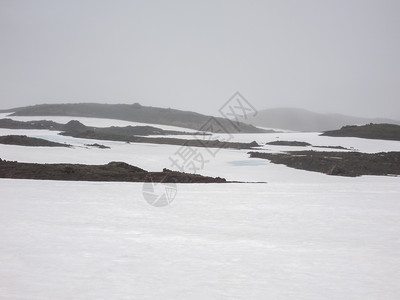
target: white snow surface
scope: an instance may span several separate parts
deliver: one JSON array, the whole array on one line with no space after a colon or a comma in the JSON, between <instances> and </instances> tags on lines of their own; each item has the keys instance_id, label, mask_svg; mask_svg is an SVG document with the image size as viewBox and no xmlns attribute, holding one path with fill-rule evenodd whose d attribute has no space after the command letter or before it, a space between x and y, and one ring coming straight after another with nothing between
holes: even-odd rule
<instances>
[{"instance_id":1,"label":"white snow surface","mask_svg":"<svg viewBox=\"0 0 400 300\"><path fill-rule=\"evenodd\" d=\"M399 250L400 214L398 180L394 178L369 178L351 182L298 184L288 183L251 184L179 184L177 197L171 205L165 208L155 208L144 202L141 196L141 184L34 181L30 180L0 180L2 199L0 203L0 299L386 299L400 299L399 274L400 263Z\"/></svg>"},{"instance_id":2,"label":"white snow surface","mask_svg":"<svg viewBox=\"0 0 400 300\"><path fill-rule=\"evenodd\" d=\"M143 199L141 183L106 183L0 179L0 299L386 299L400 300L400 177L381 176L339 177L292 169L285 166L272 164L267 160L248 158L247 150L221 150L213 157L203 148L196 148L208 161L198 173L235 180L265 183L195 184L178 184L176 197L170 206L162 208L152 207ZM74 148L29 147L0 145L0 159L47 163L65 162L95 164L122 161L153 171L159 171L165 167L173 169L170 159L181 148L177 146L88 140L59 136L56 131L0 129L0 135L23 134L73 144ZM263 144L276 139L305 141L313 144L352 147L364 152L398 151L400 142L346 138L321 137L316 133L299 133L288 132L279 134L233 135L236 141L256 141ZM94 126L127 126L117 121L91 119ZM283 151L310 148L273 146L265 145L260 151ZM87 148L83 145L96 143L107 145L112 149Z\"/></svg>"}]
</instances>

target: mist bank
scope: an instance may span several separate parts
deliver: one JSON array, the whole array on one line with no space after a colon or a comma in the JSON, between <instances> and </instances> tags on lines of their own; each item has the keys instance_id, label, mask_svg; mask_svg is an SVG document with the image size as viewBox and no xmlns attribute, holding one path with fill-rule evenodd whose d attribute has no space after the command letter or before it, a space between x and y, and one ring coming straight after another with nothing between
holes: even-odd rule
<instances>
[{"instance_id":1,"label":"mist bank","mask_svg":"<svg viewBox=\"0 0 400 300\"><path fill-rule=\"evenodd\" d=\"M394 120L382 118L363 118L340 114L322 114L303 109L293 108L275 108L271 109L260 110L256 116L248 116L247 122L254 125L269 128L275 128L287 130L313 132L319 132L338 129L347 125L362 125L372 123L379 123L396 124L400 125L400 120Z\"/></svg>"}]
</instances>

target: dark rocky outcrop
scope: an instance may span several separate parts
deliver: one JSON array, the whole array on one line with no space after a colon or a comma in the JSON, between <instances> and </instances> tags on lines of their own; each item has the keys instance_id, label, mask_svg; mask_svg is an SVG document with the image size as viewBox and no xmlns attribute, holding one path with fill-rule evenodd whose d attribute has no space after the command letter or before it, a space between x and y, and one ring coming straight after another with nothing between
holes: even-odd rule
<instances>
[{"instance_id":1,"label":"dark rocky outcrop","mask_svg":"<svg viewBox=\"0 0 400 300\"><path fill-rule=\"evenodd\" d=\"M203 126L208 123L211 117L204 115L198 113L167 108L162 108L147 106L143 106L137 103L131 104L110 104L88 103L69 103L67 104L44 104L19 108L15 109L12 115L17 116L63 116L90 117L114 119L144 123L167 125L188 128L196 130L202 130ZM262 129L240 122L234 123L230 120L222 118L213 118L216 122L209 128L214 132L245 133L251 133L274 132Z\"/></svg>"},{"instance_id":2,"label":"dark rocky outcrop","mask_svg":"<svg viewBox=\"0 0 400 300\"><path fill-rule=\"evenodd\" d=\"M71 145L54 142L39 138L28 137L24 135L8 135L6 136L0 136L0 144L14 145L23 146L34 146L53 147L71 147Z\"/></svg>"},{"instance_id":3,"label":"dark rocky outcrop","mask_svg":"<svg viewBox=\"0 0 400 300\"><path fill-rule=\"evenodd\" d=\"M54 130L61 131L74 132L97 131L106 134L121 135L125 136L138 135L142 136L153 135L190 135L194 134L182 131L164 130L156 127L150 126L131 126L119 127L115 126L109 127L97 127L87 126L76 120L72 120L65 124L57 123L56 122L43 120L39 121L17 121L10 119L0 119L0 128L17 129L35 129Z\"/></svg>"},{"instance_id":4,"label":"dark rocky outcrop","mask_svg":"<svg viewBox=\"0 0 400 300\"><path fill-rule=\"evenodd\" d=\"M94 130L99 133L111 135L129 136L136 135L140 136L161 135L194 135L191 133L180 131L164 130L156 127L150 126L128 126L122 127L112 126L110 127L104 127L90 128ZM83 130L74 130L80 132L86 131L82 129ZM72 130L64 129L66 131L70 131Z\"/></svg>"},{"instance_id":5,"label":"dark rocky outcrop","mask_svg":"<svg viewBox=\"0 0 400 300\"><path fill-rule=\"evenodd\" d=\"M338 149L345 150L353 150L342 146L315 146L309 143L300 141L273 141L271 142L266 143L266 145L286 146L296 146L305 147L310 146L316 148Z\"/></svg>"},{"instance_id":6,"label":"dark rocky outcrop","mask_svg":"<svg viewBox=\"0 0 400 300\"><path fill-rule=\"evenodd\" d=\"M312 145L306 142L296 141L273 141L271 142L265 143L268 145L272 145L289 146L310 146Z\"/></svg>"},{"instance_id":7,"label":"dark rocky outcrop","mask_svg":"<svg viewBox=\"0 0 400 300\"><path fill-rule=\"evenodd\" d=\"M400 152L386 152L371 154L356 152L328 152L306 151L293 151L286 153L271 153L249 152L250 157L267 159L276 164L283 164L289 167L310 171L320 172L330 175L350 176L373 175L400 175Z\"/></svg>"},{"instance_id":8,"label":"dark rocky outcrop","mask_svg":"<svg viewBox=\"0 0 400 300\"><path fill-rule=\"evenodd\" d=\"M96 143L92 144L85 144L85 146L98 148L101 149L110 149L110 147L100 144Z\"/></svg>"},{"instance_id":9,"label":"dark rocky outcrop","mask_svg":"<svg viewBox=\"0 0 400 300\"><path fill-rule=\"evenodd\" d=\"M93 128L94 127L89 127L76 120L71 120L62 127L62 130L65 131L79 132L83 132L88 130L92 130Z\"/></svg>"},{"instance_id":10,"label":"dark rocky outcrop","mask_svg":"<svg viewBox=\"0 0 400 300\"><path fill-rule=\"evenodd\" d=\"M352 125L354 126L345 126L338 130L325 131L322 135L326 136L341 137L356 137L363 138L372 139L393 140L400 141L400 125L390 124L371 124L373 123L361 126Z\"/></svg>"},{"instance_id":11,"label":"dark rocky outcrop","mask_svg":"<svg viewBox=\"0 0 400 300\"><path fill-rule=\"evenodd\" d=\"M241 149L250 149L260 146L254 141L250 143L232 142L226 142L217 140L201 139L204 135L198 135L199 139L181 139L175 138L153 137L136 136L124 135L110 134L100 130L91 130L84 132L64 132L60 133L61 135L70 136L77 138L81 138L101 140L122 141L126 142L139 143L166 144L193 147L218 148Z\"/></svg>"},{"instance_id":12,"label":"dark rocky outcrop","mask_svg":"<svg viewBox=\"0 0 400 300\"><path fill-rule=\"evenodd\" d=\"M249 149L260 146L255 141L248 143L227 142L216 140L209 140L208 137L210 134L205 132L193 133L165 130L151 126L101 127L92 127L86 126L78 121L73 120L65 124L53 123L45 123L46 121L37 121L41 123L21 122L15 121L8 119L2 119L6 121L2 124L12 124L21 129L39 129L36 127L40 126L40 129L51 129L63 131L61 135L69 136L79 138L119 141L138 143L166 144L188 146L199 147L216 148ZM187 139L169 138L157 137L151 138L147 135L188 135L197 137L199 139ZM0 124L1 129L1 121Z\"/></svg>"},{"instance_id":13,"label":"dark rocky outcrop","mask_svg":"<svg viewBox=\"0 0 400 300\"><path fill-rule=\"evenodd\" d=\"M59 131L64 130L64 124L57 123L52 121L43 120L37 121L18 121L6 118L7 119L0 119L0 128L15 129L42 129L53 130L57 130Z\"/></svg>"},{"instance_id":14,"label":"dark rocky outcrop","mask_svg":"<svg viewBox=\"0 0 400 300\"><path fill-rule=\"evenodd\" d=\"M111 162L105 165L64 164L47 164L29 163L9 162L0 159L0 178L28 179L51 180L84 181L102 181L139 182L145 182L149 181L156 182L195 183L223 183L227 182L224 178L203 176L198 174L193 174L173 171L165 169L161 172L149 172L145 170L128 164L123 162Z\"/></svg>"},{"instance_id":15,"label":"dark rocky outcrop","mask_svg":"<svg viewBox=\"0 0 400 300\"><path fill-rule=\"evenodd\" d=\"M318 148L332 149L347 150L355 150L354 147L347 148L342 146L314 146L314 145L311 147Z\"/></svg>"}]
</instances>

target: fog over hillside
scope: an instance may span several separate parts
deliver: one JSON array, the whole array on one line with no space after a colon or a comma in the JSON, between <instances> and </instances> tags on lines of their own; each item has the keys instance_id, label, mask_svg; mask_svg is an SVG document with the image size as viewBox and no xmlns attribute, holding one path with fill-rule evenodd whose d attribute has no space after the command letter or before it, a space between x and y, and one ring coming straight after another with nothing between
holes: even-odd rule
<instances>
[{"instance_id":1,"label":"fog over hillside","mask_svg":"<svg viewBox=\"0 0 400 300\"><path fill-rule=\"evenodd\" d=\"M365 117L380 117L400 119L400 61L397 56L400 51L400 2L396 0L274 1L184 1L180 0L162 1L66 1L39 0L35 1L0 1L1 38L0 59L0 109L46 103L70 103L85 102L130 104L138 102L145 106L166 107L216 116L220 107L238 90L259 110L280 107L297 107L321 113L337 113Z\"/></svg>"},{"instance_id":2,"label":"fog over hillside","mask_svg":"<svg viewBox=\"0 0 400 300\"><path fill-rule=\"evenodd\" d=\"M259 111L257 115L253 117L250 115L246 121L252 125L270 128L276 128L297 131L323 131L342 128L342 126L349 125L362 125L370 123L381 123L400 124L400 120L387 119L383 118L364 118L339 114L321 114L303 109L291 108L275 108L273 109L267 109Z\"/></svg>"}]
</instances>

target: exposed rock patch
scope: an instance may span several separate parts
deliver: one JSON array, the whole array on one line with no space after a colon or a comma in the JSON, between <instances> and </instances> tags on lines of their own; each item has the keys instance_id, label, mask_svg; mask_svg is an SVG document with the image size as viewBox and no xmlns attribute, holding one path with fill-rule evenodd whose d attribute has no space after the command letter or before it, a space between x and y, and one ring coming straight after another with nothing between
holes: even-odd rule
<instances>
[{"instance_id":1,"label":"exposed rock patch","mask_svg":"<svg viewBox=\"0 0 400 300\"><path fill-rule=\"evenodd\" d=\"M92 127L86 126L78 121L73 120L65 124L45 121L25 122L16 121L8 119L2 119L0 122L0 127L6 128L31 129L48 129L64 131L60 135L69 136L79 138L119 141L138 143L167 144L198 147L244 149L249 149L260 146L254 141L250 143L227 142L216 140L211 140L207 138L210 134L205 132L193 133L165 130L150 126L103 127ZM195 135L200 139L185 139L157 137L145 137L151 135Z\"/></svg>"},{"instance_id":2,"label":"exposed rock patch","mask_svg":"<svg viewBox=\"0 0 400 300\"><path fill-rule=\"evenodd\" d=\"M271 142L265 143L268 145L272 145L289 146L310 146L312 145L306 142L296 141L273 141Z\"/></svg>"},{"instance_id":3,"label":"exposed rock patch","mask_svg":"<svg viewBox=\"0 0 400 300\"><path fill-rule=\"evenodd\" d=\"M0 128L15 129L37 129L58 130L63 130L64 126L63 124L58 123L51 121L44 120L38 121L18 121L5 118L7 119L0 119Z\"/></svg>"},{"instance_id":4,"label":"exposed rock patch","mask_svg":"<svg viewBox=\"0 0 400 300\"><path fill-rule=\"evenodd\" d=\"M354 150L340 146L315 146L309 143L300 141L273 141L271 142L266 143L266 145L270 145L289 146L294 146L305 147L310 146L316 148L338 149L343 150Z\"/></svg>"},{"instance_id":5,"label":"exposed rock patch","mask_svg":"<svg viewBox=\"0 0 400 300\"><path fill-rule=\"evenodd\" d=\"M86 181L109 181L132 182L147 182L145 181L162 182L191 183L223 183L227 182L225 178L204 176L197 174L193 174L173 171L165 169L161 172L149 172L143 169L128 164L123 162L111 162L105 165L64 164L47 164L29 163L9 162L0 159L0 178L30 179L51 180Z\"/></svg>"},{"instance_id":6,"label":"exposed rock patch","mask_svg":"<svg viewBox=\"0 0 400 300\"><path fill-rule=\"evenodd\" d=\"M328 136L339 137L355 137L372 139L395 140L400 141L400 125L390 124L371 124L373 123L361 126L345 126L338 130L327 131L320 135Z\"/></svg>"},{"instance_id":7,"label":"exposed rock patch","mask_svg":"<svg viewBox=\"0 0 400 300\"><path fill-rule=\"evenodd\" d=\"M249 152L250 157L261 158L267 159L276 164L283 164L289 167L310 171L320 172L330 175L348 176L375 175L400 175L400 152L384 152L373 154L369 154L357 152L328 152L306 151L293 151L286 153L271 153Z\"/></svg>"},{"instance_id":8,"label":"exposed rock patch","mask_svg":"<svg viewBox=\"0 0 400 300\"><path fill-rule=\"evenodd\" d=\"M137 136L121 135L111 134L105 133L101 131L95 130L96 131L76 132L66 132L60 133L61 135L70 136L77 138L81 138L103 140L119 141L139 143L166 144L193 147L218 148L241 149L251 149L260 146L255 142L248 143L234 142L226 142L217 140L199 139L185 139L157 137L149 137Z\"/></svg>"},{"instance_id":9,"label":"exposed rock patch","mask_svg":"<svg viewBox=\"0 0 400 300\"><path fill-rule=\"evenodd\" d=\"M211 128L214 132L245 133L252 133L273 132L240 122L235 122L235 124L230 120L222 118L215 118L197 113L188 111L184 111L168 108L162 108L147 106L143 106L138 103L130 104L109 104L87 103L71 103L69 104L46 104L17 108L13 114L15 116L62 116L85 117L91 117L123 120L136 122L158 124L175 126L199 130L212 119L216 121Z\"/></svg>"},{"instance_id":10,"label":"exposed rock patch","mask_svg":"<svg viewBox=\"0 0 400 300\"><path fill-rule=\"evenodd\" d=\"M0 144L16 145L21 146L34 146L53 147L71 147L71 145L54 142L39 138L28 137L24 135L8 135L6 136L0 136Z\"/></svg>"},{"instance_id":11,"label":"exposed rock patch","mask_svg":"<svg viewBox=\"0 0 400 300\"><path fill-rule=\"evenodd\" d=\"M65 124L57 123L56 122L43 120L39 121L17 121L10 119L0 119L0 128L17 129L36 129L53 130L71 132L77 132L96 131L100 133L107 134L126 136L138 135L142 136L153 135L192 135L193 133L186 132L182 131L164 130L163 129L151 126L131 126L119 127L115 126L107 127L97 127L87 126L76 120L72 120Z\"/></svg>"},{"instance_id":12,"label":"exposed rock patch","mask_svg":"<svg viewBox=\"0 0 400 300\"><path fill-rule=\"evenodd\" d=\"M354 149L353 147L349 148L348 148L341 146L311 146L314 148L321 148L332 149L347 150L354 150Z\"/></svg>"},{"instance_id":13,"label":"exposed rock patch","mask_svg":"<svg viewBox=\"0 0 400 300\"><path fill-rule=\"evenodd\" d=\"M85 144L85 146L98 148L101 149L110 149L110 147L100 144L96 143L92 144Z\"/></svg>"},{"instance_id":14,"label":"exposed rock patch","mask_svg":"<svg viewBox=\"0 0 400 300\"><path fill-rule=\"evenodd\" d=\"M86 126L80 122L76 120L71 120L63 126L62 125L62 130L65 131L82 132L86 131L93 128L94 127L90 127Z\"/></svg>"}]
</instances>

